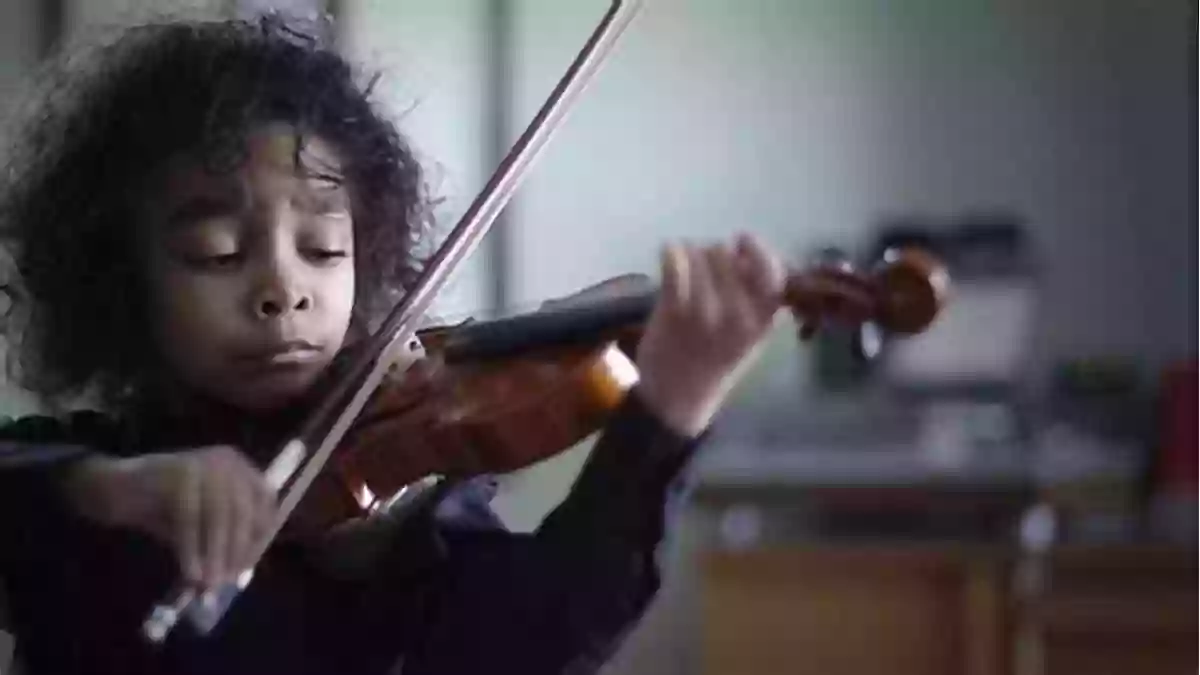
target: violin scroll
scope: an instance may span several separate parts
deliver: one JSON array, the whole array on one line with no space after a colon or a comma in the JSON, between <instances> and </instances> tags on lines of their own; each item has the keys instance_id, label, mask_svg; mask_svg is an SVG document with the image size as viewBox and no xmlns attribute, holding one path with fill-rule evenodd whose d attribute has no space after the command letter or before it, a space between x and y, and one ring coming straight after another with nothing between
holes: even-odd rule
<instances>
[{"instance_id":1,"label":"violin scroll","mask_svg":"<svg viewBox=\"0 0 1200 675\"><path fill-rule=\"evenodd\" d=\"M894 333L913 334L922 332L930 326L946 302L949 291L949 274L943 265L931 255L919 249L905 249L889 253L876 276L880 295L877 321L886 329Z\"/></svg>"},{"instance_id":2,"label":"violin scroll","mask_svg":"<svg viewBox=\"0 0 1200 675\"><path fill-rule=\"evenodd\" d=\"M801 339L811 338L824 323L842 323L852 325L873 322L888 332L909 335L922 332L930 326L945 303L949 288L949 276L943 265L931 255L919 249L897 249L889 252L881 265L869 277L857 272L846 264L827 264L790 276L785 288L783 301L793 312L801 326Z\"/></svg>"}]
</instances>

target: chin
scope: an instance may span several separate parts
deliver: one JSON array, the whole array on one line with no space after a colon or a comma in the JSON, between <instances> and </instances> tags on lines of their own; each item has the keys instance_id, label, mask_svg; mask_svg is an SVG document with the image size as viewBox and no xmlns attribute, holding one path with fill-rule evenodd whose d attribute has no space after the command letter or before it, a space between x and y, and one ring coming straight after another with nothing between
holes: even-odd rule
<instances>
[{"instance_id":1,"label":"chin","mask_svg":"<svg viewBox=\"0 0 1200 675\"><path fill-rule=\"evenodd\" d=\"M229 403L248 412L263 413L276 412L304 398L310 391L318 377L318 373L288 373L286 374L260 378L250 381L242 380L232 391L226 391L222 397Z\"/></svg>"}]
</instances>

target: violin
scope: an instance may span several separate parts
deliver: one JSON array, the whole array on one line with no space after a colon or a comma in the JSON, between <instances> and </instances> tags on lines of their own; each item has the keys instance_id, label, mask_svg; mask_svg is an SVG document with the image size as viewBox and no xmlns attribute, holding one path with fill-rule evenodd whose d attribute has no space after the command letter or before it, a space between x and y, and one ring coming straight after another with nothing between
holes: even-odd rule
<instances>
[{"instance_id":1,"label":"violin","mask_svg":"<svg viewBox=\"0 0 1200 675\"><path fill-rule=\"evenodd\" d=\"M642 326L655 306L656 292L640 291L567 303L563 307L490 321L422 329L408 346L409 357L422 360L421 374L384 381L352 425L332 459L293 513L287 529L291 536L315 536L346 521L368 516L408 487L430 476L454 479L516 471L559 454L604 427L639 378L633 359ZM918 249L900 251L873 274L861 274L842 266L822 266L789 274L780 303L794 314L806 340L824 323L854 325L869 321L893 336L923 332L934 320L946 297L946 274L936 260Z\"/></svg>"},{"instance_id":2,"label":"violin","mask_svg":"<svg viewBox=\"0 0 1200 675\"><path fill-rule=\"evenodd\" d=\"M548 98L415 282L370 338L353 347L298 430L283 442L264 474L280 496L275 521L254 558L258 562L278 537L308 537L369 514L413 483L431 476L459 477L516 470L562 452L602 427L638 380L630 346L655 303L654 292L629 293L502 320L423 329L420 324L452 273L481 241L556 128L636 14L637 0L615 0ZM802 337L808 338L825 322L875 322L882 329L901 335L921 332L934 320L945 298L949 277L938 262L919 250L899 251L870 276L830 265L791 273L780 301L800 319ZM143 624L143 637L160 645L184 616L203 632L212 629L253 575L246 575L216 606L200 602L195 590L182 582L150 610Z\"/></svg>"}]
</instances>

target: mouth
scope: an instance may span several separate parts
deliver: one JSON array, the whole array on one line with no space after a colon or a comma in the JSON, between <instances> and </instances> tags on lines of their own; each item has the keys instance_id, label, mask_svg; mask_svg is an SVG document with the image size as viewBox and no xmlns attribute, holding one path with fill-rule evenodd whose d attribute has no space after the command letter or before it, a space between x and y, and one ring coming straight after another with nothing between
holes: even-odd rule
<instances>
[{"instance_id":1,"label":"mouth","mask_svg":"<svg viewBox=\"0 0 1200 675\"><path fill-rule=\"evenodd\" d=\"M237 358L240 363L253 368L284 368L310 365L320 360L323 352L319 346L305 341L289 341L265 344L238 354Z\"/></svg>"}]
</instances>

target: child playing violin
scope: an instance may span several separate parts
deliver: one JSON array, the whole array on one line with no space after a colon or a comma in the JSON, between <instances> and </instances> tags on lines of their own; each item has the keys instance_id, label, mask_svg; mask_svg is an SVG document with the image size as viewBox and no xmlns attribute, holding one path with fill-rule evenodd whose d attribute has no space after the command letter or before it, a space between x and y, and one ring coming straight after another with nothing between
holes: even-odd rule
<instances>
[{"instance_id":1,"label":"child playing violin","mask_svg":"<svg viewBox=\"0 0 1200 675\"><path fill-rule=\"evenodd\" d=\"M207 592L233 582L249 567L278 504L263 475L274 440L298 422L336 355L363 338L413 279L420 264L412 250L427 230L430 203L415 156L339 54L275 16L253 21L168 22L134 27L87 59L73 60L49 79L50 88L27 127L17 131L0 208L5 245L15 262L7 292L13 306L6 327L21 383L53 405L86 394L89 410L22 418L2 429L0 439L35 460L0 465L0 565L22 662L33 675L101 673L580 673L598 669L638 620L659 587L658 552L689 463L728 391L772 325L784 281L781 265L752 238L706 247L668 246L662 262L662 291L635 353L641 380L603 431L570 494L531 535L507 532L487 508L492 482L462 482L378 537L378 553L353 574L331 574L305 546L274 542L252 582L213 631L202 635L183 624L157 649L147 646L139 630L147 611L180 578Z\"/></svg>"}]
</instances>

